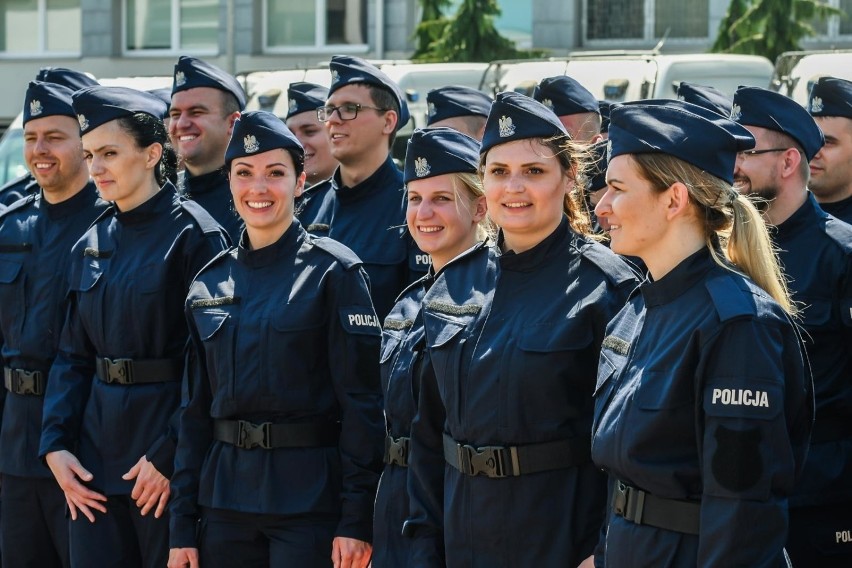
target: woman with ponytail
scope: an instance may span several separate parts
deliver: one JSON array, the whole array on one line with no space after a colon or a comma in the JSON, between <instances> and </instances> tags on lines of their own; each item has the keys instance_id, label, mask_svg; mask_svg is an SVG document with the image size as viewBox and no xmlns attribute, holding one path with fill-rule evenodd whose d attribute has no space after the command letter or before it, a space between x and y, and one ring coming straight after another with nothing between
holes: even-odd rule
<instances>
[{"instance_id":1,"label":"woman with ponytail","mask_svg":"<svg viewBox=\"0 0 852 568\"><path fill-rule=\"evenodd\" d=\"M125 88L96 86L76 92L71 102L80 124L83 148L90 174L102 198L112 204L71 249L67 316L46 391L40 452L64 492L71 519L69 531L71 562L74 567L165 566L168 558L168 520L165 515L176 445L174 416L179 404L188 331L182 308L193 276L228 244L220 226L197 205L179 198L173 185L175 160L161 118L166 104L150 94Z\"/></svg>"},{"instance_id":2,"label":"woman with ponytail","mask_svg":"<svg viewBox=\"0 0 852 568\"><path fill-rule=\"evenodd\" d=\"M788 528L787 498L802 468L812 421L812 392L810 377L792 316L795 312L763 221L754 206L731 187L737 153L755 146L749 131L722 117L709 117L694 104L647 102L616 107L611 116L607 191L594 211L608 223L613 252L642 258L649 275L608 327L599 362L591 457L609 476L611 497L604 537L595 560L599 567L786 566L784 547Z\"/></svg>"}]
</instances>

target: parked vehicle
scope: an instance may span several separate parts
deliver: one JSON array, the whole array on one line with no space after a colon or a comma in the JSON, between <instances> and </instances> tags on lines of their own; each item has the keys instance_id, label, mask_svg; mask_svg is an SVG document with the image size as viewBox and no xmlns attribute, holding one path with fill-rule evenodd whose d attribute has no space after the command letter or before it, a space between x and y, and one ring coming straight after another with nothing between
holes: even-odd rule
<instances>
[{"instance_id":1,"label":"parked vehicle","mask_svg":"<svg viewBox=\"0 0 852 568\"><path fill-rule=\"evenodd\" d=\"M831 76L848 80L852 80L852 50L827 50L823 51L794 51L782 53L777 59L772 78L770 88L788 96L792 98L801 104L806 105L811 87L822 76Z\"/></svg>"}]
</instances>

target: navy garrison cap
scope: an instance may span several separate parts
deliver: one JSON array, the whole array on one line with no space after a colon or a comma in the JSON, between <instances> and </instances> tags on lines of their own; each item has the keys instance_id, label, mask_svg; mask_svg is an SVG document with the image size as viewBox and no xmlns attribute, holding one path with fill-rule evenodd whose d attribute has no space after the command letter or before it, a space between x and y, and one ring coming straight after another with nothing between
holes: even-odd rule
<instances>
[{"instance_id":1,"label":"navy garrison cap","mask_svg":"<svg viewBox=\"0 0 852 568\"><path fill-rule=\"evenodd\" d=\"M651 105L636 104L618 106L612 109L609 144L609 159L625 154L660 153L676 157L732 185L737 153L743 150L743 141L738 139L727 130L714 122L686 110L672 106L651 104Z\"/></svg>"},{"instance_id":2,"label":"navy garrison cap","mask_svg":"<svg viewBox=\"0 0 852 568\"><path fill-rule=\"evenodd\" d=\"M589 112L600 113L599 106L597 98L578 82L569 76L557 76L543 79L533 92L533 98L549 108L558 116L562 116Z\"/></svg>"},{"instance_id":3,"label":"navy garrison cap","mask_svg":"<svg viewBox=\"0 0 852 568\"><path fill-rule=\"evenodd\" d=\"M736 139L741 151L750 149L755 146L755 140L753 135L743 126L731 120L727 115L723 116L714 111L703 106L680 100L664 99L647 99L622 103L627 106L637 105L654 106L666 106L672 108L677 108L697 115L710 121L726 130Z\"/></svg>"},{"instance_id":4,"label":"navy garrison cap","mask_svg":"<svg viewBox=\"0 0 852 568\"><path fill-rule=\"evenodd\" d=\"M450 173L474 173L478 172L479 154L479 142L474 139L451 128L437 127L415 130L408 142L404 168L404 182L432 177Z\"/></svg>"},{"instance_id":5,"label":"navy garrison cap","mask_svg":"<svg viewBox=\"0 0 852 568\"><path fill-rule=\"evenodd\" d=\"M332 57L329 66L331 74L331 85L329 91L329 97L339 88L352 84L367 84L382 88L390 92L396 98L400 111L396 129L398 130L407 123L410 117L406 99L399 86L383 72L365 60L351 56L337 55Z\"/></svg>"},{"instance_id":6,"label":"navy garrison cap","mask_svg":"<svg viewBox=\"0 0 852 568\"><path fill-rule=\"evenodd\" d=\"M492 99L484 93L476 89L462 86L448 86L430 90L427 94L427 126L446 119L455 117L476 115L487 117L490 110Z\"/></svg>"},{"instance_id":7,"label":"navy garrison cap","mask_svg":"<svg viewBox=\"0 0 852 568\"><path fill-rule=\"evenodd\" d=\"M587 173L587 183L586 192L594 192L606 187L607 156L608 141L604 140L592 145L589 149L592 160Z\"/></svg>"},{"instance_id":8,"label":"navy garrison cap","mask_svg":"<svg viewBox=\"0 0 852 568\"><path fill-rule=\"evenodd\" d=\"M773 130L791 137L803 148L807 162L812 159L824 144L823 134L809 113L798 103L782 94L758 87L748 87L740 86L734 96L731 118L740 124Z\"/></svg>"},{"instance_id":9,"label":"navy garrison cap","mask_svg":"<svg viewBox=\"0 0 852 568\"><path fill-rule=\"evenodd\" d=\"M76 118L76 114L72 106L72 90L65 86L47 82L31 81L26 91L23 118L23 125L31 120L45 117L61 115Z\"/></svg>"},{"instance_id":10,"label":"navy garrison cap","mask_svg":"<svg viewBox=\"0 0 852 568\"><path fill-rule=\"evenodd\" d=\"M600 116L601 114L601 124L600 133L607 133L609 128L610 120L610 114L612 103L602 100L598 101Z\"/></svg>"},{"instance_id":11,"label":"navy garrison cap","mask_svg":"<svg viewBox=\"0 0 852 568\"><path fill-rule=\"evenodd\" d=\"M318 108L325 105L329 92L327 88L316 84L305 82L295 82L290 84L287 90L288 102L288 111L286 118L309 111L314 111Z\"/></svg>"},{"instance_id":12,"label":"navy garrison cap","mask_svg":"<svg viewBox=\"0 0 852 568\"><path fill-rule=\"evenodd\" d=\"M231 161L238 158L261 153L276 149L283 149L294 152L298 155L304 157L304 149L296 137L278 116L267 111L249 111L242 114L234 124L232 134L225 155L226 165L230 165Z\"/></svg>"},{"instance_id":13,"label":"navy garrison cap","mask_svg":"<svg viewBox=\"0 0 852 568\"><path fill-rule=\"evenodd\" d=\"M484 154L497 145L517 140L532 138L548 138L556 136L570 136L556 115L548 108L539 102L522 94L514 92L502 92L497 94L496 100L492 105L486 124L480 152Z\"/></svg>"},{"instance_id":14,"label":"navy garrison cap","mask_svg":"<svg viewBox=\"0 0 852 568\"><path fill-rule=\"evenodd\" d=\"M174 68L172 95L178 92L200 87L214 88L232 94L236 99L241 110L245 108L246 100L245 92L237 80L230 74L202 60L187 56L181 56Z\"/></svg>"},{"instance_id":15,"label":"navy garrison cap","mask_svg":"<svg viewBox=\"0 0 852 568\"><path fill-rule=\"evenodd\" d=\"M62 85L72 90L72 92L80 89L99 84L96 80L81 72L61 67L42 67L39 71L36 77L37 81L47 82Z\"/></svg>"},{"instance_id":16,"label":"navy garrison cap","mask_svg":"<svg viewBox=\"0 0 852 568\"><path fill-rule=\"evenodd\" d=\"M161 120L166 108L165 103L157 97L147 92L125 87L112 87L98 85L79 90L72 95L72 106L79 122L82 135L110 121L137 113L147 113Z\"/></svg>"},{"instance_id":17,"label":"navy garrison cap","mask_svg":"<svg viewBox=\"0 0 852 568\"><path fill-rule=\"evenodd\" d=\"M835 116L852 118L852 81L831 77L822 77L813 85L809 95L808 108L812 116Z\"/></svg>"},{"instance_id":18,"label":"navy garrison cap","mask_svg":"<svg viewBox=\"0 0 852 568\"><path fill-rule=\"evenodd\" d=\"M682 81L677 90L678 99L684 101L703 107L726 117L730 117L733 100L725 94L711 86L707 86L690 83Z\"/></svg>"}]
</instances>

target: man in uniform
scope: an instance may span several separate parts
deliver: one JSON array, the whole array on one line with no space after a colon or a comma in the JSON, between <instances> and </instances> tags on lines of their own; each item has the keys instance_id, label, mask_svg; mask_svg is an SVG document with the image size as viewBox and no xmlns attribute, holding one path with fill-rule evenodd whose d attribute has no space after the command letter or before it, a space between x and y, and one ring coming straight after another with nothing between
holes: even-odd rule
<instances>
[{"instance_id":1,"label":"man in uniform","mask_svg":"<svg viewBox=\"0 0 852 568\"><path fill-rule=\"evenodd\" d=\"M593 143L603 139L601 135L601 119L599 103L595 96L573 78L566 76L557 76L543 79L533 92L533 98L553 110L572 138L576 141L586 143Z\"/></svg>"},{"instance_id":2,"label":"man in uniform","mask_svg":"<svg viewBox=\"0 0 852 568\"><path fill-rule=\"evenodd\" d=\"M427 127L450 127L481 142L483 136L486 120L491 107L492 99L487 95L478 90L462 86L448 86L430 90L427 94Z\"/></svg>"},{"instance_id":3,"label":"man in uniform","mask_svg":"<svg viewBox=\"0 0 852 568\"><path fill-rule=\"evenodd\" d=\"M405 286L423 274L429 266L428 255L421 254L405 230L406 199L402 173L393 162L390 152L396 132L409 120L409 112L402 91L387 75L371 64L359 58L347 56L334 56L330 63L332 80L326 105L317 109L317 117L324 122L331 145L332 156L340 163L327 188L317 187L317 196L309 200L299 214L299 219L308 232L338 240L354 251L362 261L369 278L373 303L377 314L382 321Z\"/></svg>"},{"instance_id":4,"label":"man in uniform","mask_svg":"<svg viewBox=\"0 0 852 568\"><path fill-rule=\"evenodd\" d=\"M79 125L71 104L72 90L62 85L32 81L27 89L24 110L24 151L26 163L40 189L12 206L0 217L0 351L4 365L4 390L0 391L0 410L2 417L0 468L3 477L2 524L2 555L5 566L69 567L68 531L64 494L38 456L43 400L48 372L58 349L59 332L62 328L70 249L108 204L100 201L84 160Z\"/></svg>"},{"instance_id":5,"label":"man in uniform","mask_svg":"<svg viewBox=\"0 0 852 568\"><path fill-rule=\"evenodd\" d=\"M324 105L328 97L328 89L322 86L305 82L290 83L287 91L288 101L288 111L285 121L286 125L295 135L304 148L305 154L306 189L330 178L337 167L337 163L331 154L330 144L325 131L325 126L317 118L316 109Z\"/></svg>"},{"instance_id":6,"label":"man in uniform","mask_svg":"<svg viewBox=\"0 0 852 568\"><path fill-rule=\"evenodd\" d=\"M821 208L828 213L852 225L852 81L830 77L822 77L813 86L809 96L808 109L825 136L825 144L810 162L811 181L809 186Z\"/></svg>"},{"instance_id":7,"label":"man in uniform","mask_svg":"<svg viewBox=\"0 0 852 568\"><path fill-rule=\"evenodd\" d=\"M677 91L677 98L682 101L695 104L725 117L729 117L731 113L732 104L732 99L717 89L708 86L690 83L684 81L679 84Z\"/></svg>"},{"instance_id":8,"label":"man in uniform","mask_svg":"<svg viewBox=\"0 0 852 568\"><path fill-rule=\"evenodd\" d=\"M235 121L245 107L246 97L242 88L234 77L222 70L200 59L181 56L174 68L174 78L169 116L169 137L185 168L180 189L184 195L200 204L228 233L232 242L238 242L243 225L234 208L228 180L223 168L225 153Z\"/></svg>"},{"instance_id":9,"label":"man in uniform","mask_svg":"<svg viewBox=\"0 0 852 568\"><path fill-rule=\"evenodd\" d=\"M852 502L852 371L852 227L825 213L808 190L809 162L823 147L823 135L807 111L796 102L778 93L755 87L740 87L734 95L732 117L755 136L756 148L739 153L735 169L735 185L740 192L754 197L768 224L773 226L773 238L794 299L801 308L800 320L805 332L803 338L813 377L816 414L808 457L798 485L790 499L790 526L787 549L795 566L852 566L852 540L849 536Z\"/></svg>"}]
</instances>

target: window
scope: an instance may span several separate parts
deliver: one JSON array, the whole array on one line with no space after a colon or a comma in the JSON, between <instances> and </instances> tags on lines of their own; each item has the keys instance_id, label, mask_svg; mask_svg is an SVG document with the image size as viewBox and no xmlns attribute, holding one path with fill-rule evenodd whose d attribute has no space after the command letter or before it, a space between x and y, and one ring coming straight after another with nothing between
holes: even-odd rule
<instances>
[{"instance_id":1,"label":"window","mask_svg":"<svg viewBox=\"0 0 852 568\"><path fill-rule=\"evenodd\" d=\"M585 39L589 41L623 40L650 41L658 40L666 36L671 39L695 39L706 40L710 36L709 25L709 0L691 0L687 2L680 0L585 0Z\"/></svg>"},{"instance_id":2,"label":"window","mask_svg":"<svg viewBox=\"0 0 852 568\"><path fill-rule=\"evenodd\" d=\"M219 10L219 0L125 0L124 18L125 40L125 50L130 51L148 51L152 50L169 51L187 50L200 51L216 51L218 46Z\"/></svg>"},{"instance_id":3,"label":"window","mask_svg":"<svg viewBox=\"0 0 852 568\"><path fill-rule=\"evenodd\" d=\"M814 19L811 23L818 36L810 39L830 38L834 38L838 36L848 36L852 35L852 0L823 0L823 3L839 9L844 12L844 16L832 16L825 20Z\"/></svg>"},{"instance_id":4,"label":"window","mask_svg":"<svg viewBox=\"0 0 852 568\"><path fill-rule=\"evenodd\" d=\"M81 47L81 15L80 0L6 0L0 4L0 53L15 55L35 55L47 53L56 54L79 54Z\"/></svg>"},{"instance_id":5,"label":"window","mask_svg":"<svg viewBox=\"0 0 852 568\"><path fill-rule=\"evenodd\" d=\"M265 0L264 8L265 20L264 29L265 47L272 49L286 49L313 48L329 46L363 46L368 43L367 32L367 0Z\"/></svg>"}]
</instances>

